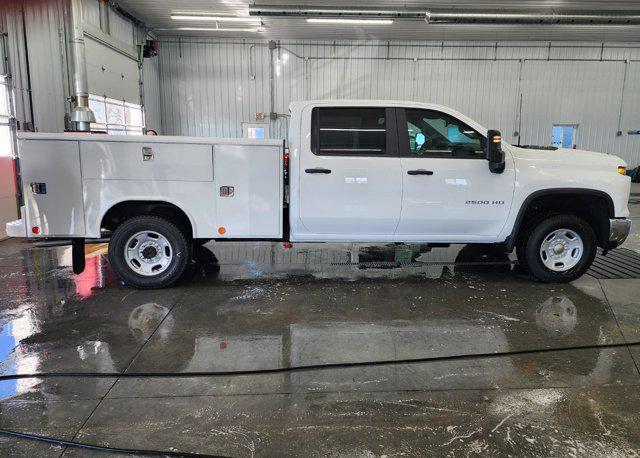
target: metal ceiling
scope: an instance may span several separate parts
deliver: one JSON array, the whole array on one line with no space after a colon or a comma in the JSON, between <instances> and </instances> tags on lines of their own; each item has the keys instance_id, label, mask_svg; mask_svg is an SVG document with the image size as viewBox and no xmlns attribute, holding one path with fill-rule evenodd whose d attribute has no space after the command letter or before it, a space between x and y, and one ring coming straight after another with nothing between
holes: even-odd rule
<instances>
[{"instance_id":1,"label":"metal ceiling","mask_svg":"<svg viewBox=\"0 0 640 458\"><path fill-rule=\"evenodd\" d=\"M492 41L526 41L530 40L575 41L640 42L640 25L529 24L463 24L429 23L419 20L396 20L390 25L373 25L313 24L307 23L304 17L283 17L263 16L263 32L228 32L181 30L171 29L202 27L211 28L213 24L188 21L177 21L170 18L173 12L194 12L248 16L250 5L275 5L306 8L317 7L325 8L338 7L391 9L457 10L461 13L468 12L512 10L545 14L554 13L582 14L602 12L617 13L621 15L637 13L640 8L638 0L603 1L599 0L477 0L473 1L439 0L428 1L372 0L365 2L326 2L318 0L279 0L267 1L235 0L117 0L118 5L157 31L160 36L196 36L261 39L378 40L416 40L461 41L475 40ZM242 27L242 24L223 24L225 28Z\"/></svg>"}]
</instances>

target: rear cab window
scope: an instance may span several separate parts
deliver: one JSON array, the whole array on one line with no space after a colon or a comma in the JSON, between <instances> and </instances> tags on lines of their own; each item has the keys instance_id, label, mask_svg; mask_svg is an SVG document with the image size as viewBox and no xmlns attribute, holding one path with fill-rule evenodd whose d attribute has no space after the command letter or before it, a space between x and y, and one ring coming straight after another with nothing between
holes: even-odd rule
<instances>
[{"instance_id":1,"label":"rear cab window","mask_svg":"<svg viewBox=\"0 0 640 458\"><path fill-rule=\"evenodd\" d=\"M317 155L377 156L383 156L396 155L397 151L395 136L395 117L392 109L380 107L315 107L312 112L312 124L311 147L312 152Z\"/></svg>"}]
</instances>

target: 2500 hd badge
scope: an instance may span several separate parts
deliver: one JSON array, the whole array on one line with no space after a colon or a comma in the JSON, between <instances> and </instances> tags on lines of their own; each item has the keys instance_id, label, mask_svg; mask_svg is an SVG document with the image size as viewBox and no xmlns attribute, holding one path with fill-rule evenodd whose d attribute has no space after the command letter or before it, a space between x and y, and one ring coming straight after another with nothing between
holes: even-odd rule
<instances>
[{"instance_id":1,"label":"2500 hd badge","mask_svg":"<svg viewBox=\"0 0 640 458\"><path fill-rule=\"evenodd\" d=\"M495 200L491 201L487 200L467 200L466 203L468 205L504 205L505 202L500 200Z\"/></svg>"}]
</instances>

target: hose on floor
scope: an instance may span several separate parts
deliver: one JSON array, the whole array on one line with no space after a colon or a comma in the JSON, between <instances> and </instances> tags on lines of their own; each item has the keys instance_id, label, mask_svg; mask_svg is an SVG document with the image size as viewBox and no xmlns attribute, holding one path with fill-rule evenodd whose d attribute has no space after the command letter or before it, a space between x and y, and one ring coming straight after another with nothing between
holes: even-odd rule
<instances>
[{"instance_id":1,"label":"hose on floor","mask_svg":"<svg viewBox=\"0 0 640 458\"><path fill-rule=\"evenodd\" d=\"M640 345L640 340L622 343L598 344L536 349L518 350L503 352L481 353L387 360L341 363L333 363L291 366L287 367L232 371L213 371L174 373L168 372L146 373L131 372L123 373L77 372L51 372L27 374L0 375L0 381L34 378L54 378L77 377L102 378L183 378L241 376L286 373L359 367L369 367L395 365L469 360L476 359L489 359L515 356L586 350L600 350L635 347ZM143 456L196 456L214 457L220 455L206 455L182 452L116 448L82 443L74 441L14 431L0 428L0 435L4 435L58 445L98 451Z\"/></svg>"},{"instance_id":2,"label":"hose on floor","mask_svg":"<svg viewBox=\"0 0 640 458\"><path fill-rule=\"evenodd\" d=\"M37 441L54 445L67 446L87 450L142 456L159 456L182 457L197 457L220 458L227 458L219 455L206 455L191 453L168 451L118 448L83 443L79 442L32 434L19 432L6 429L0 428L0 434L24 439Z\"/></svg>"}]
</instances>

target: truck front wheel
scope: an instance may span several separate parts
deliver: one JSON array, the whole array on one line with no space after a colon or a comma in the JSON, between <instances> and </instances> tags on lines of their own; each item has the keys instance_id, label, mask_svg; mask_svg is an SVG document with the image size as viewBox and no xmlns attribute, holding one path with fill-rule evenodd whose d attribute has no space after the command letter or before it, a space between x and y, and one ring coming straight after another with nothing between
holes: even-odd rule
<instances>
[{"instance_id":1,"label":"truck front wheel","mask_svg":"<svg viewBox=\"0 0 640 458\"><path fill-rule=\"evenodd\" d=\"M118 276L127 284L136 288L149 289L166 287L178 280L185 270L189 260L189 245L185 236L176 225L166 219L156 216L147 215L130 218L117 227L112 235L109 246L109 259L112 267Z\"/></svg>"},{"instance_id":2,"label":"truck front wheel","mask_svg":"<svg viewBox=\"0 0 640 458\"><path fill-rule=\"evenodd\" d=\"M521 243L517 250L519 261L538 280L549 283L564 283L572 281L583 275L588 270L595 257L597 248L596 236L592 227L584 219L571 215L555 215L538 221L528 227L522 235Z\"/></svg>"}]
</instances>

